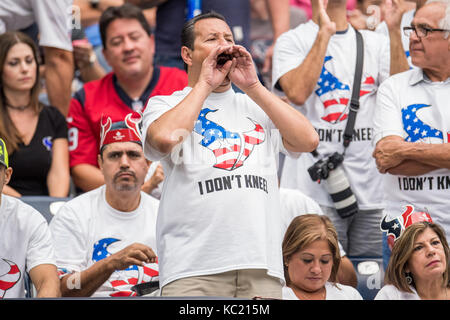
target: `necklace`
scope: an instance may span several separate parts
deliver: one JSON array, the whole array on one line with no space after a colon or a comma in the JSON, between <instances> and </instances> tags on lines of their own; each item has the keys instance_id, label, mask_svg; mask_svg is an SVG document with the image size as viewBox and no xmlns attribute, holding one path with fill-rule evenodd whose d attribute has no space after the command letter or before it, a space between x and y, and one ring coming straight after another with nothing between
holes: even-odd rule
<instances>
[{"instance_id":1,"label":"necklace","mask_svg":"<svg viewBox=\"0 0 450 320\"><path fill-rule=\"evenodd\" d=\"M313 296L314 295L308 295L300 290L297 290L297 293L301 296L302 300L321 300L325 300L326 294L326 290L324 287L323 290L319 298L320 299L314 299Z\"/></svg>"},{"instance_id":2,"label":"necklace","mask_svg":"<svg viewBox=\"0 0 450 320\"><path fill-rule=\"evenodd\" d=\"M19 111L23 111L27 109L29 106L30 108L31 103L26 104L28 105L22 106L13 106L7 103L5 103L6 106L11 109Z\"/></svg>"}]
</instances>

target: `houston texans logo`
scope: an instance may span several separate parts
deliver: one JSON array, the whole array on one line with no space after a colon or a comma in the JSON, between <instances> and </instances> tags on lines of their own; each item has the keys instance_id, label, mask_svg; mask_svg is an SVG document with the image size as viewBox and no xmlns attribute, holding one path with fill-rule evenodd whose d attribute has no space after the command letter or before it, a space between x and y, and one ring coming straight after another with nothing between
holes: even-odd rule
<instances>
[{"instance_id":1,"label":"houston texans logo","mask_svg":"<svg viewBox=\"0 0 450 320\"><path fill-rule=\"evenodd\" d=\"M218 124L206 118L206 115L211 112L215 112L218 110L212 110L208 108L201 109L201 111L194 127L194 131L203 137L200 143L203 147L210 149L213 153L216 159L216 163L213 167L230 171L242 166L253 150L254 146L263 142L265 138L265 132L261 125L248 118L254 124L254 129L243 133L232 132L227 130Z\"/></svg>"},{"instance_id":2,"label":"houston texans logo","mask_svg":"<svg viewBox=\"0 0 450 320\"><path fill-rule=\"evenodd\" d=\"M21 275L21 273L17 265L13 262L6 259L1 259L7 264L7 268L10 270L8 272L2 275L0 275L0 299L4 299L3 298L7 290L11 289L20 279Z\"/></svg>"},{"instance_id":3,"label":"houston texans logo","mask_svg":"<svg viewBox=\"0 0 450 320\"><path fill-rule=\"evenodd\" d=\"M113 297L128 296L135 296L136 292L131 291L131 286L141 283L153 281L159 276L158 266L157 263L153 263L142 266L133 265L122 271L118 270L113 274L108 282L115 291L109 295ZM94 244L94 248L92 256L92 260L96 262L110 256L111 254L108 250L108 246L121 240L113 238L103 238Z\"/></svg>"},{"instance_id":4,"label":"houston texans logo","mask_svg":"<svg viewBox=\"0 0 450 320\"><path fill-rule=\"evenodd\" d=\"M51 136L47 136L42 139L42 142L44 146L47 150L47 151L51 151L52 147L52 138Z\"/></svg>"},{"instance_id":5,"label":"houston texans logo","mask_svg":"<svg viewBox=\"0 0 450 320\"><path fill-rule=\"evenodd\" d=\"M385 215L382 220L380 224L380 229L387 233L389 247L392 249L394 243L400 236L403 231L412 224L417 222L424 221L433 222L429 214L425 212L415 212L413 205L406 205L404 211L401 215L390 220L387 220L387 216Z\"/></svg>"},{"instance_id":6,"label":"houston texans logo","mask_svg":"<svg viewBox=\"0 0 450 320\"><path fill-rule=\"evenodd\" d=\"M326 68L325 64L333 58L330 56L326 56L325 58L323 67L317 85L320 87L314 91L322 102L325 108L324 113L323 120L332 123L336 123L345 120L349 114L346 113L347 107L351 94L350 86L347 84L342 82ZM367 76L362 83L360 91L360 96L363 96L373 91L373 88L375 81L373 77Z\"/></svg>"},{"instance_id":7,"label":"houston texans logo","mask_svg":"<svg viewBox=\"0 0 450 320\"><path fill-rule=\"evenodd\" d=\"M432 105L422 104L413 104L406 107L401 110L402 114L402 118L404 130L408 135L404 140L408 142L413 142L420 141L429 142L423 140L437 139L441 141L443 140L443 132L439 130L432 127L421 120L417 115L418 111L423 108L429 107ZM449 132L446 136L450 137Z\"/></svg>"}]
</instances>

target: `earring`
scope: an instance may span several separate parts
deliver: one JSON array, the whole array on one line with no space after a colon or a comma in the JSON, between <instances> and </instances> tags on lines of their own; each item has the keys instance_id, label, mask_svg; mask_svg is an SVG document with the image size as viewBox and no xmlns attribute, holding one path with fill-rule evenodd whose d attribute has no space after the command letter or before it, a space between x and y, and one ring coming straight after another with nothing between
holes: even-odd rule
<instances>
[{"instance_id":1,"label":"earring","mask_svg":"<svg viewBox=\"0 0 450 320\"><path fill-rule=\"evenodd\" d=\"M413 281L413 279L411 275L411 273L406 273L405 276L406 280L409 286L410 285L411 285Z\"/></svg>"}]
</instances>

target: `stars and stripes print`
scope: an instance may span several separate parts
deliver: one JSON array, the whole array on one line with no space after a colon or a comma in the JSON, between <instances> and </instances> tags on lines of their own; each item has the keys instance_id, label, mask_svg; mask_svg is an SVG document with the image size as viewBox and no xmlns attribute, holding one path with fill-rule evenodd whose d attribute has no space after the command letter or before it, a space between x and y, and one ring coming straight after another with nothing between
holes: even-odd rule
<instances>
[{"instance_id":1,"label":"stars and stripes print","mask_svg":"<svg viewBox=\"0 0 450 320\"><path fill-rule=\"evenodd\" d=\"M17 265L13 262L6 259L1 259L8 264L9 271L6 273L2 275L0 275L0 299L3 299L7 290L11 289L20 279L21 278L21 274L20 270Z\"/></svg>"},{"instance_id":2,"label":"stars and stripes print","mask_svg":"<svg viewBox=\"0 0 450 320\"><path fill-rule=\"evenodd\" d=\"M326 68L325 64L334 58L331 56L326 56L324 62L320 76L317 83L319 87L315 91L316 95L320 98L324 107L324 114L322 117L323 120L331 123L335 123L347 119L348 113L347 108L351 95L351 90L349 84L343 83L331 72ZM368 75L362 82L360 90L360 97L372 92L375 84L374 78Z\"/></svg>"},{"instance_id":3,"label":"stars and stripes print","mask_svg":"<svg viewBox=\"0 0 450 320\"><path fill-rule=\"evenodd\" d=\"M230 171L242 166L253 150L254 146L263 142L265 138L265 133L262 126L250 119L254 126L254 129L242 133L232 132L227 130L217 123L206 118L207 113L218 111L207 108L202 109L194 126L194 132L204 137L199 144L211 150L215 156L216 162L213 167Z\"/></svg>"},{"instance_id":4,"label":"stars and stripes print","mask_svg":"<svg viewBox=\"0 0 450 320\"><path fill-rule=\"evenodd\" d=\"M442 131L432 127L420 119L417 115L417 113L420 109L429 107L432 105L424 104L412 104L401 109L402 117L403 127L405 131L408 135L405 139L405 141L410 142L414 142L421 141L435 143L441 143L444 137ZM450 137L450 133L447 133L447 142Z\"/></svg>"}]
</instances>

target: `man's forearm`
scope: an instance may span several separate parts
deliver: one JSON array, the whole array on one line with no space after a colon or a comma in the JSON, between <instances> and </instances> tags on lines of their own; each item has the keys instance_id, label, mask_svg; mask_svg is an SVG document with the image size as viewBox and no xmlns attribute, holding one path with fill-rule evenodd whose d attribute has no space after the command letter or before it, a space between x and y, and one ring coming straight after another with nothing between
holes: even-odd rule
<instances>
[{"instance_id":1,"label":"man's forearm","mask_svg":"<svg viewBox=\"0 0 450 320\"><path fill-rule=\"evenodd\" d=\"M109 278L114 271L108 264L107 260L104 259L99 261L94 264L89 268L83 271L74 273L67 275L61 279L61 292L63 297L89 297L97 291L99 287L105 283Z\"/></svg>"},{"instance_id":2,"label":"man's forearm","mask_svg":"<svg viewBox=\"0 0 450 320\"><path fill-rule=\"evenodd\" d=\"M405 148L400 151L401 156L405 159L414 160L422 163L429 166L432 166L436 168L445 168L450 169L450 143L440 144L412 143L407 143Z\"/></svg>"},{"instance_id":3,"label":"man's forearm","mask_svg":"<svg viewBox=\"0 0 450 320\"><path fill-rule=\"evenodd\" d=\"M272 27L273 33L273 40L277 39L279 35L289 30L290 24L290 7L289 0L264 0L266 1L271 20Z\"/></svg>"},{"instance_id":4,"label":"man's forearm","mask_svg":"<svg viewBox=\"0 0 450 320\"><path fill-rule=\"evenodd\" d=\"M390 46L390 74L391 76L397 73L400 73L409 70L409 66L403 46L401 37L401 33L400 29L396 30L389 30Z\"/></svg>"},{"instance_id":5,"label":"man's forearm","mask_svg":"<svg viewBox=\"0 0 450 320\"><path fill-rule=\"evenodd\" d=\"M74 64L72 52L63 50L61 49L45 47L44 49L45 61L45 76L47 93L49 98L50 104L58 108L62 112L64 116L67 116L71 95L71 88L74 71Z\"/></svg>"},{"instance_id":6,"label":"man's forearm","mask_svg":"<svg viewBox=\"0 0 450 320\"><path fill-rule=\"evenodd\" d=\"M89 191L94 189L104 184L104 177L100 169L90 164L80 164L71 168L71 174L75 185L80 188L84 191Z\"/></svg>"},{"instance_id":7,"label":"man's forearm","mask_svg":"<svg viewBox=\"0 0 450 320\"><path fill-rule=\"evenodd\" d=\"M409 160L405 160L399 165L395 167L391 168L387 170L387 173L394 175L413 176L418 176L426 174L439 168L432 166L417 161Z\"/></svg>"},{"instance_id":8,"label":"man's forearm","mask_svg":"<svg viewBox=\"0 0 450 320\"><path fill-rule=\"evenodd\" d=\"M199 114L204 102L210 93L211 92L210 88L205 87L198 83L185 98L176 106L163 114L149 127L146 138L153 147L164 154L170 153L174 146L181 142L184 134L190 134L194 128L195 122L198 118Z\"/></svg>"},{"instance_id":9,"label":"man's forearm","mask_svg":"<svg viewBox=\"0 0 450 320\"><path fill-rule=\"evenodd\" d=\"M331 36L319 31L316 39L311 49L304 60L301 65L285 74L284 76L280 78L279 83L284 92L289 100L297 105L303 105L314 90L321 73L330 37Z\"/></svg>"}]
</instances>

